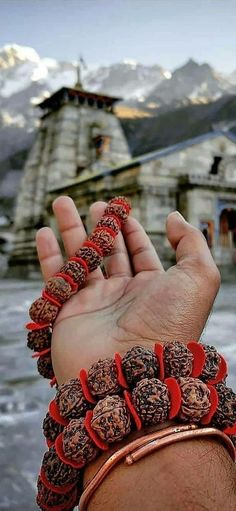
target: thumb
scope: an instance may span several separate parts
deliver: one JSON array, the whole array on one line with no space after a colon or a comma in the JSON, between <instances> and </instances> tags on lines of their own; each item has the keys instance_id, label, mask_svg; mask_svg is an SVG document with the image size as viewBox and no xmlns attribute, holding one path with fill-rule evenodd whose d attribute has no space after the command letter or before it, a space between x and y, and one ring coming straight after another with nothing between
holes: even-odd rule
<instances>
[{"instance_id":1,"label":"thumb","mask_svg":"<svg viewBox=\"0 0 236 511\"><path fill-rule=\"evenodd\" d=\"M205 238L200 230L188 223L180 213L176 211L168 215L166 226L168 240L176 253L176 257L177 265L195 270L204 272L202 274L211 274L220 285L220 275L213 259Z\"/></svg>"}]
</instances>

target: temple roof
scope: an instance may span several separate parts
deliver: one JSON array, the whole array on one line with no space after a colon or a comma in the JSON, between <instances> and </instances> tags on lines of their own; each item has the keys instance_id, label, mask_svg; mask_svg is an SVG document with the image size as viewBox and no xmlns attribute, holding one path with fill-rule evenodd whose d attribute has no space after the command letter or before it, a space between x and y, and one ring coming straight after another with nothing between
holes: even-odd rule
<instances>
[{"instance_id":1,"label":"temple roof","mask_svg":"<svg viewBox=\"0 0 236 511\"><path fill-rule=\"evenodd\" d=\"M69 102L73 102L75 100L82 104L86 99L93 107L94 102L101 105L105 105L106 107L110 107L116 102L121 100L121 98L109 96L101 94L97 94L93 92L89 92L85 90L73 88L63 87L51 95L51 96L40 103L37 106L44 110L45 109L56 109L60 107L65 101L65 97Z\"/></svg>"}]
</instances>

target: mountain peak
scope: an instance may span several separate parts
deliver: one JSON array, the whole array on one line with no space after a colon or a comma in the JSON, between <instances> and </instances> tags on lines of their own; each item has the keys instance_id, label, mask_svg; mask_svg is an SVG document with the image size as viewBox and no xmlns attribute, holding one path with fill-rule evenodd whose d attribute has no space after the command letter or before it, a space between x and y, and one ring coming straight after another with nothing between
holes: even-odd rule
<instances>
[{"instance_id":1,"label":"mountain peak","mask_svg":"<svg viewBox=\"0 0 236 511\"><path fill-rule=\"evenodd\" d=\"M22 46L15 44L6 44L0 51L0 68L3 68L15 66L17 63L21 63L25 61L29 61L37 64L41 60L38 54L33 48L26 46Z\"/></svg>"}]
</instances>

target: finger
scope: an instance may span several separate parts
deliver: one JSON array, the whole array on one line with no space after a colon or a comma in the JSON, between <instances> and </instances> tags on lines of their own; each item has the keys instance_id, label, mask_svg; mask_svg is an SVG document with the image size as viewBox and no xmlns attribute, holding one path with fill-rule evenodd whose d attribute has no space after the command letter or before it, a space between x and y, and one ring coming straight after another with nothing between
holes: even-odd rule
<instances>
[{"instance_id":1,"label":"finger","mask_svg":"<svg viewBox=\"0 0 236 511\"><path fill-rule=\"evenodd\" d=\"M43 227L37 232L36 237L36 244L38 256L44 280L46 281L57 272L59 271L63 263L63 259L60 248L55 235L52 230L48 227Z\"/></svg>"},{"instance_id":2,"label":"finger","mask_svg":"<svg viewBox=\"0 0 236 511\"><path fill-rule=\"evenodd\" d=\"M131 262L135 273L138 273L142 271L148 271L155 270L164 271L163 267L161 263L154 247L145 231L138 221L134 217L129 217L128 220L123 229L123 234L126 246L127 247Z\"/></svg>"},{"instance_id":3,"label":"finger","mask_svg":"<svg viewBox=\"0 0 236 511\"><path fill-rule=\"evenodd\" d=\"M167 219L167 236L173 248L176 252L176 256L177 266L188 269L193 272L196 272L201 276L212 279L215 283L216 287L220 285L220 275L209 249L204 236L198 229L186 222L180 213L174 212L169 215Z\"/></svg>"},{"instance_id":4,"label":"finger","mask_svg":"<svg viewBox=\"0 0 236 511\"><path fill-rule=\"evenodd\" d=\"M114 246L110 256L106 257L104 263L105 268L107 276L110 277L131 276L133 275L127 250L122 233L120 231L115 239ZM103 215L106 206L106 202L100 202L100 201L93 204L90 209L92 224L95 225Z\"/></svg>"},{"instance_id":5,"label":"finger","mask_svg":"<svg viewBox=\"0 0 236 511\"><path fill-rule=\"evenodd\" d=\"M73 200L67 196L62 196L53 201L53 210L56 217L57 222L58 226L63 242L67 256L70 257L74 255L77 250L81 247L85 239L87 238L87 234L80 216L75 205ZM104 277L100 268L88 275L88 280L100 278L100 279Z\"/></svg>"}]
</instances>

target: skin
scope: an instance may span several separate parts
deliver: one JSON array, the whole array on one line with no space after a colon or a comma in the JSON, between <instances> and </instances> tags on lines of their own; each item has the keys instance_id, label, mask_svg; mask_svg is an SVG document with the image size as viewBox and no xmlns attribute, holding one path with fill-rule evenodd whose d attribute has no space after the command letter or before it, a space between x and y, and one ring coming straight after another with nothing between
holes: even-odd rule
<instances>
[{"instance_id":1,"label":"skin","mask_svg":"<svg viewBox=\"0 0 236 511\"><path fill-rule=\"evenodd\" d=\"M105 265L108 278L105 279L100 269L92 273L85 288L67 302L59 314L54 327L52 346L52 354L54 370L59 384L76 375L81 367L88 368L94 362L100 358L111 356L117 351L122 354L135 344L140 344L152 347L155 341L180 340L186 343L190 340L198 340L204 327L220 285L220 275L201 232L186 222L179 213L173 212L167 218L166 230L169 241L176 253L176 265L165 271L151 242L140 224L131 216L125 226L123 232L118 235L112 255L106 259ZM52 205L67 256L72 256L86 238L86 234L79 215L73 202L69 197L59 197ZM62 254L54 234L50 228L45 227L37 232L37 247L43 275L46 280L61 268L63 261ZM105 203L97 202L91 208L92 221L94 225L104 212Z\"/></svg>"},{"instance_id":2,"label":"skin","mask_svg":"<svg viewBox=\"0 0 236 511\"><path fill-rule=\"evenodd\" d=\"M156 341L180 340L184 342L199 340L220 285L220 276L202 233L187 222L177 211L168 216L166 226L167 237L176 254L176 265L165 271L148 237L140 224L131 216L116 240L113 253L105 260L106 280L99 268L90 275L87 284L64 305L55 322L52 343L52 357L55 374L59 384L76 376L82 367L88 369L97 359L112 356L117 350L121 355L137 343L151 348ZM223 508L232 511L236 509L235 485L235 467L223 446L210 439L199 441L191 441L175 444L153 454L130 468L126 468L121 464L113 470L96 492L88 507L88 511L198 511L202 510L219 511ZM86 238L85 230L73 201L68 197L59 197L52 205L67 257L72 256ZM37 232L37 248L43 276L45 281L59 270L63 262L62 254L54 233L50 228L45 227ZM105 203L97 202L91 208L92 221L95 225L105 210ZM85 471L85 481L90 480L108 453L89 465Z\"/></svg>"}]
</instances>

